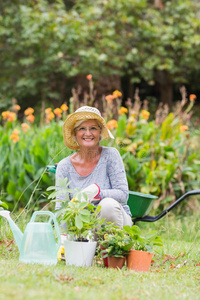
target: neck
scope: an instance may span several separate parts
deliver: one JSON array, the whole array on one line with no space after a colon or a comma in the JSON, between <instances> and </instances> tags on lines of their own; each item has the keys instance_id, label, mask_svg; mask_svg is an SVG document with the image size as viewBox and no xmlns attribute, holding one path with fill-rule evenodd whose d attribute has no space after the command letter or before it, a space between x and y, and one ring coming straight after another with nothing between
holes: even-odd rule
<instances>
[{"instance_id":1,"label":"neck","mask_svg":"<svg viewBox=\"0 0 200 300\"><path fill-rule=\"evenodd\" d=\"M96 159L94 158L99 157L100 153L101 153L102 147L98 145L97 147L93 148L80 148L80 150L78 152L79 156L80 154L81 159L83 159L89 161L92 159Z\"/></svg>"}]
</instances>

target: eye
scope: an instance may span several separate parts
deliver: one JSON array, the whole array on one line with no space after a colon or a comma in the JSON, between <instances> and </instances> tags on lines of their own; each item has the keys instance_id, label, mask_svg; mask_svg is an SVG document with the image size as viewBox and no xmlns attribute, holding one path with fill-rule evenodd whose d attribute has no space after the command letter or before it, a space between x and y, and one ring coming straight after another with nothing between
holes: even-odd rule
<instances>
[{"instance_id":1,"label":"eye","mask_svg":"<svg viewBox=\"0 0 200 300\"><path fill-rule=\"evenodd\" d=\"M80 127L78 130L78 131L82 132L80 131L84 131L87 130L83 127Z\"/></svg>"},{"instance_id":2,"label":"eye","mask_svg":"<svg viewBox=\"0 0 200 300\"><path fill-rule=\"evenodd\" d=\"M99 129L98 128L94 126L95 127L91 127L91 130L95 131Z\"/></svg>"}]
</instances>

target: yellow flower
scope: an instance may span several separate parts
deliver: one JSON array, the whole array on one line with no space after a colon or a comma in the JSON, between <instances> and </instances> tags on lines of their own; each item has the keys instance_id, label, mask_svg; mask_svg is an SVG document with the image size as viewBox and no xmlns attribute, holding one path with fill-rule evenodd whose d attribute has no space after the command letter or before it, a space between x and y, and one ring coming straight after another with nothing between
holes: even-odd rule
<instances>
[{"instance_id":1,"label":"yellow flower","mask_svg":"<svg viewBox=\"0 0 200 300\"><path fill-rule=\"evenodd\" d=\"M60 108L61 108L62 111L67 111L68 110L68 106L64 103L65 104L62 104Z\"/></svg>"},{"instance_id":2,"label":"yellow flower","mask_svg":"<svg viewBox=\"0 0 200 300\"><path fill-rule=\"evenodd\" d=\"M180 132L183 132L189 129L187 125L181 125L180 128Z\"/></svg>"},{"instance_id":3,"label":"yellow flower","mask_svg":"<svg viewBox=\"0 0 200 300\"><path fill-rule=\"evenodd\" d=\"M124 113L127 113L128 111L128 109L124 107L121 107L119 111L118 112L120 115Z\"/></svg>"},{"instance_id":4,"label":"yellow flower","mask_svg":"<svg viewBox=\"0 0 200 300\"><path fill-rule=\"evenodd\" d=\"M34 109L30 107L28 108L24 111L25 116L26 115L32 115L34 111Z\"/></svg>"},{"instance_id":5,"label":"yellow flower","mask_svg":"<svg viewBox=\"0 0 200 300\"><path fill-rule=\"evenodd\" d=\"M113 92L113 98L117 98L122 96L122 93L120 91L116 90Z\"/></svg>"},{"instance_id":6,"label":"yellow flower","mask_svg":"<svg viewBox=\"0 0 200 300\"><path fill-rule=\"evenodd\" d=\"M141 114L144 119L148 120L148 119L150 115L151 114L147 111L146 110L142 110Z\"/></svg>"},{"instance_id":7,"label":"yellow flower","mask_svg":"<svg viewBox=\"0 0 200 300\"><path fill-rule=\"evenodd\" d=\"M107 128L110 129L117 128L118 125L116 120L112 119L114 120L110 120L107 124Z\"/></svg>"},{"instance_id":8,"label":"yellow flower","mask_svg":"<svg viewBox=\"0 0 200 300\"><path fill-rule=\"evenodd\" d=\"M136 129L136 125L134 125L130 123L127 125L126 131L129 136L133 136L135 133Z\"/></svg>"}]
</instances>

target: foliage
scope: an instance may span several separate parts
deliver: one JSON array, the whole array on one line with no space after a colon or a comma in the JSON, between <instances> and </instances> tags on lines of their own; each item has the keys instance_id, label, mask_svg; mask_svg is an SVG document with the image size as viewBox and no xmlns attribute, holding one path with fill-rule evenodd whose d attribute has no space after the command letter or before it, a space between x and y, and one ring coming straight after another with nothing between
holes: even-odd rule
<instances>
[{"instance_id":1,"label":"foliage","mask_svg":"<svg viewBox=\"0 0 200 300\"><path fill-rule=\"evenodd\" d=\"M25 1L21 0L11 1L6 0L1 6L2 13L0 17L1 56L0 94L2 98L2 105L6 108L12 98L16 97L21 105L34 104L36 97L40 100L56 100L60 102L64 100L64 95L68 87L69 79L81 74L92 73L96 81L101 75L127 75L133 83L139 83L143 79L151 85L164 79L163 85L167 79L170 84L174 81L181 83L186 82L190 73L199 71L199 32L200 22L198 17L199 5L198 1L186 0L165 1L161 10L150 1L142 0L138 1L126 0L93 1L77 1L67 11L63 1L31 0ZM25 98L26 103L22 103Z\"/></svg>"},{"instance_id":2,"label":"foliage","mask_svg":"<svg viewBox=\"0 0 200 300\"><path fill-rule=\"evenodd\" d=\"M69 194L74 192L68 188L69 183L67 178L63 179L58 182L59 186L52 186L47 189L49 191L53 189L57 189L49 195L49 199L53 199L62 195L66 196L61 200L52 200L61 202L61 208L56 211L56 215L58 219L62 226L66 226L66 231L71 239L76 240L84 240L88 238L93 238L95 233L95 229L102 224L103 220L99 218L100 206L96 207L91 203L87 202L87 196L84 201L80 201L77 193L74 194L74 198L69 202ZM84 193L81 194L84 196Z\"/></svg>"},{"instance_id":3,"label":"foliage","mask_svg":"<svg viewBox=\"0 0 200 300\"><path fill-rule=\"evenodd\" d=\"M124 231L129 235L132 241L132 245L134 250L147 251L151 253L154 246L163 246L162 240L160 236L158 236L156 231L152 231L145 234L141 232L141 229L136 225L134 225L131 227L127 225L123 227Z\"/></svg>"},{"instance_id":4,"label":"foliage","mask_svg":"<svg viewBox=\"0 0 200 300\"><path fill-rule=\"evenodd\" d=\"M133 245L133 241L132 239L125 231L118 228L112 230L112 233L106 233L105 232L104 237L100 242L100 244L105 250L102 251L103 255L104 258L109 256L122 257L126 256Z\"/></svg>"}]
</instances>

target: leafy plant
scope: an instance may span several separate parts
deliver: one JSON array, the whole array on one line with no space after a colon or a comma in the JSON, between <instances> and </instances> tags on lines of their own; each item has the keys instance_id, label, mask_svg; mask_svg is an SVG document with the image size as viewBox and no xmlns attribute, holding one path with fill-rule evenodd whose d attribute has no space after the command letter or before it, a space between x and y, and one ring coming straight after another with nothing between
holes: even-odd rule
<instances>
[{"instance_id":1,"label":"leafy plant","mask_svg":"<svg viewBox=\"0 0 200 300\"><path fill-rule=\"evenodd\" d=\"M133 245L133 241L129 235L123 230L121 230L118 228L113 228L112 233L107 233L104 235L104 239L100 241L100 245L101 245L106 249L102 251L103 255L104 258L109 256L122 257L126 256Z\"/></svg>"},{"instance_id":2,"label":"leafy plant","mask_svg":"<svg viewBox=\"0 0 200 300\"><path fill-rule=\"evenodd\" d=\"M141 229L136 225L134 225L131 227L127 225L123 227L124 231L129 235L133 243L133 247L135 251L136 250L147 251L151 253L154 246L163 246L162 240L160 236L158 236L156 231L152 231L146 234L142 234Z\"/></svg>"},{"instance_id":3,"label":"leafy plant","mask_svg":"<svg viewBox=\"0 0 200 300\"><path fill-rule=\"evenodd\" d=\"M69 193L74 192L68 188L69 183L67 177L63 180L59 180L59 187L53 186L47 188L48 191L54 189L58 189L51 193L48 198L50 199L58 197L61 195L65 195L64 199L59 201L61 201L61 209L57 210L56 209L56 213L58 220L62 226L66 227L66 231L70 237L74 240L79 240L79 241L94 237L95 231L103 222L104 220L99 218L99 212L101 208L100 206L96 207L91 203L87 202L87 197L85 193L78 192L74 193L74 197L70 202L69 197ZM84 197L86 201L81 201L79 197ZM57 199L52 201L58 201Z\"/></svg>"}]
</instances>

